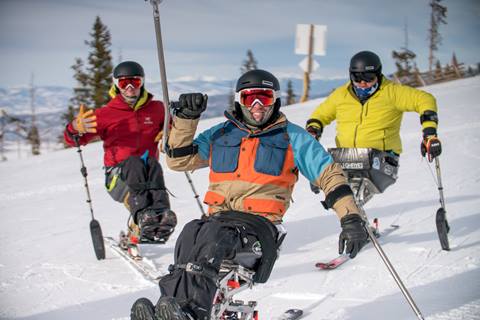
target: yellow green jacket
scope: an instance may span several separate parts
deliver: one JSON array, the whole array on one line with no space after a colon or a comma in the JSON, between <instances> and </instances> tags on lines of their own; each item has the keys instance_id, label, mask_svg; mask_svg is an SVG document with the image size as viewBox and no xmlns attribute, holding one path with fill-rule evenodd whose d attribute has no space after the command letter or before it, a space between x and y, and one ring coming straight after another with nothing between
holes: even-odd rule
<instances>
[{"instance_id":1,"label":"yellow green jacket","mask_svg":"<svg viewBox=\"0 0 480 320\"><path fill-rule=\"evenodd\" d=\"M310 118L319 120L324 127L336 119L336 147L353 148L374 148L380 150L390 150L398 154L402 153L402 146L400 136L400 127L404 112L416 112L420 115L429 110L437 112L436 99L429 93L407 86L394 83L384 77L379 89L362 105L354 93L350 81L333 92L315 109ZM431 127L436 128L437 124L432 121L426 121L422 124L422 128Z\"/></svg>"}]
</instances>

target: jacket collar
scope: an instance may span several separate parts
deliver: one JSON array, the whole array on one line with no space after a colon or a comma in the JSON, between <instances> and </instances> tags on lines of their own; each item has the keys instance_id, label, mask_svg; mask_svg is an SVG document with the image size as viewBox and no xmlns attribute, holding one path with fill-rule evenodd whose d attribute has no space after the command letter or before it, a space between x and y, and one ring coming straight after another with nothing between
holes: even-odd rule
<instances>
[{"instance_id":1,"label":"jacket collar","mask_svg":"<svg viewBox=\"0 0 480 320\"><path fill-rule=\"evenodd\" d=\"M240 129L247 132L251 135L259 135L264 134L271 131L279 128L283 128L287 126L288 121L285 115L281 112L280 113L276 121L273 123L262 129L260 129L253 131L243 123L233 116L230 112L226 111L225 110L224 114L227 119L227 122L231 122L232 123Z\"/></svg>"},{"instance_id":2,"label":"jacket collar","mask_svg":"<svg viewBox=\"0 0 480 320\"><path fill-rule=\"evenodd\" d=\"M126 103L121 95L115 85L112 85L112 86L109 91L109 94L112 99L111 102L115 101L114 106L117 107L124 108L126 107L135 111L136 111L141 108L149 102L153 97L153 95L148 92L145 88L142 88L141 93L141 95L134 106L132 107L130 106Z\"/></svg>"},{"instance_id":3,"label":"jacket collar","mask_svg":"<svg viewBox=\"0 0 480 320\"><path fill-rule=\"evenodd\" d=\"M391 81L387 79L383 74L382 78L376 91L370 96L362 102L357 96L354 91L353 86L353 84L351 80L349 81L344 85L346 89L347 93L347 95L349 94L356 100L362 103L362 105L367 101L374 96L383 89L383 88L391 83Z\"/></svg>"}]
</instances>

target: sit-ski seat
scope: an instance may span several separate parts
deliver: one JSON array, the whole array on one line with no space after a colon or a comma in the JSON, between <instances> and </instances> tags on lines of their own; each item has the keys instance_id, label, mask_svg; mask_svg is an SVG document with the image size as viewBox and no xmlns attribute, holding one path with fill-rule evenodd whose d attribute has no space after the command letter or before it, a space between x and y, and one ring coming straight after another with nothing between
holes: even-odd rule
<instances>
[{"instance_id":1,"label":"sit-ski seat","mask_svg":"<svg viewBox=\"0 0 480 320\"><path fill-rule=\"evenodd\" d=\"M340 164L347 176L347 180L354 194L354 196L358 204L362 205L372 198L374 194L382 193L385 189L396 181L398 172L399 162L399 157L392 153L369 148L329 148L328 151L332 156L335 162Z\"/></svg>"}]
</instances>

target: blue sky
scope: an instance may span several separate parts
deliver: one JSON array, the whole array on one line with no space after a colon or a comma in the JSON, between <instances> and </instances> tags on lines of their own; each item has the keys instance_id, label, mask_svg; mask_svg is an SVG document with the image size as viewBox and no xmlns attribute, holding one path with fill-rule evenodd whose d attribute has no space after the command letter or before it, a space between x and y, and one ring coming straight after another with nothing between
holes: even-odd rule
<instances>
[{"instance_id":1,"label":"blue sky","mask_svg":"<svg viewBox=\"0 0 480 320\"><path fill-rule=\"evenodd\" d=\"M223 79L236 79L239 75L239 69L248 49L252 50L261 67L279 76L286 75L301 77L302 71L298 65L303 56L293 54L296 24L311 24L327 25L327 56L315 57L320 66L313 76L319 78L346 77L349 58L359 50L371 50L378 53L383 62L386 74L395 70L390 51L400 49L404 44L404 25L407 20L409 35L409 48L417 54L417 63L422 70L428 68L428 34L430 11L429 0L365 0L361 1L333 0L164 0L160 9L168 79L177 79L185 77L213 77ZM144 66L149 81L160 80L151 4L142 0L0 0L0 87L27 85L33 71L36 85L74 85L72 66L75 57L86 58L89 51L83 41L88 39L95 18L98 14L111 31L113 63L118 63L120 57L124 60L136 60ZM459 61L471 64L480 63L480 0L445 0L441 2L448 8L447 25L442 25L440 31L444 39L436 55L442 63L448 62L454 50Z\"/></svg>"}]
</instances>

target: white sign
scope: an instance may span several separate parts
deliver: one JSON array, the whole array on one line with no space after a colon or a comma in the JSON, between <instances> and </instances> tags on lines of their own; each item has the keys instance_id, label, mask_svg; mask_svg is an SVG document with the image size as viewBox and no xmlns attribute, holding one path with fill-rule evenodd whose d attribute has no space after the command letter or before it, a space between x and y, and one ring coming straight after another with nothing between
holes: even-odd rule
<instances>
[{"instance_id":1,"label":"white sign","mask_svg":"<svg viewBox=\"0 0 480 320\"><path fill-rule=\"evenodd\" d=\"M298 24L296 30L295 53L298 54L309 54L310 33L311 25L309 24ZM314 55L318 55L322 56L326 55L326 36L327 26L323 25L313 25L312 49Z\"/></svg>"},{"instance_id":2,"label":"white sign","mask_svg":"<svg viewBox=\"0 0 480 320\"><path fill-rule=\"evenodd\" d=\"M308 57L305 57L299 64L299 65L302 69L305 72L309 72L308 67ZM312 72L318 69L319 65L316 61L312 59Z\"/></svg>"}]
</instances>

